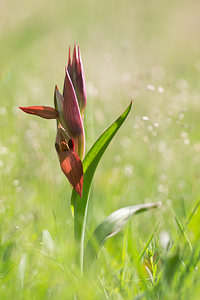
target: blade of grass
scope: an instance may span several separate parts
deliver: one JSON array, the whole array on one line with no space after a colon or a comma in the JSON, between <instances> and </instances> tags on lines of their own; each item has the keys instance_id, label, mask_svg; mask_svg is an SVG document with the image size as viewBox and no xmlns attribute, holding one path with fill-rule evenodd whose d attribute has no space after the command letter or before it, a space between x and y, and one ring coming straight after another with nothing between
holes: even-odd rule
<instances>
[{"instance_id":1,"label":"blade of grass","mask_svg":"<svg viewBox=\"0 0 200 300\"><path fill-rule=\"evenodd\" d=\"M189 240L189 239L185 233L185 231L187 227L192 219L192 218L194 215L200 204L200 200L198 200L195 205L190 214L189 214L184 226L181 225L175 213L176 212L173 212L175 221L179 228L180 232L180 236L178 237L176 242L173 247L175 247L175 245L179 243L181 236L184 236L185 239L187 243L188 243L191 250L192 252L192 246Z\"/></svg>"},{"instance_id":2,"label":"blade of grass","mask_svg":"<svg viewBox=\"0 0 200 300\"><path fill-rule=\"evenodd\" d=\"M110 215L101 223L100 223L91 236L87 243L85 253L86 251L86 254L84 262L85 266L89 266L98 254L98 251L99 253L101 247L107 239L113 236L122 230L122 229L131 217L137 214L142 213L151 209L156 208L161 206L161 202L157 202L159 203L148 203L131 206L126 207L119 209L115 211Z\"/></svg>"},{"instance_id":3,"label":"blade of grass","mask_svg":"<svg viewBox=\"0 0 200 300\"><path fill-rule=\"evenodd\" d=\"M160 223L158 223L154 230L149 238L142 251L139 257L139 260L141 260L148 247L154 236L154 235L158 228Z\"/></svg>"},{"instance_id":4,"label":"blade of grass","mask_svg":"<svg viewBox=\"0 0 200 300\"><path fill-rule=\"evenodd\" d=\"M192 252L193 249L189 239L185 233L183 228L178 219L177 216L174 216L174 218L178 226L179 230L180 230L182 235L185 239L189 246Z\"/></svg>"},{"instance_id":5,"label":"blade of grass","mask_svg":"<svg viewBox=\"0 0 200 300\"><path fill-rule=\"evenodd\" d=\"M189 215L187 220L183 228L183 233L190 222L195 213L198 208L200 204L200 200L198 200L195 205L193 209Z\"/></svg>"}]
</instances>

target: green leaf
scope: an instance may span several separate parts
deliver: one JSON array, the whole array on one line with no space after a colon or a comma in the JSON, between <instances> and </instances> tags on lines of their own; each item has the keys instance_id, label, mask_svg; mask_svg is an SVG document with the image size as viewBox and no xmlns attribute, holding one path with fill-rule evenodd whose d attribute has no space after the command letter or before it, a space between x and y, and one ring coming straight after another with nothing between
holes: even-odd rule
<instances>
[{"instance_id":1,"label":"green leaf","mask_svg":"<svg viewBox=\"0 0 200 300\"><path fill-rule=\"evenodd\" d=\"M157 203L149 203L131 206L125 207L118 210L114 212L105 219L96 229L93 233L88 242L86 247L85 252L86 253L84 261L84 266L86 263L86 265L90 262L92 262L97 255L101 247L108 238L115 235L116 234L123 228L129 219L131 217L136 214L146 211L150 209L159 207L161 205L161 201Z\"/></svg>"},{"instance_id":2,"label":"green leaf","mask_svg":"<svg viewBox=\"0 0 200 300\"><path fill-rule=\"evenodd\" d=\"M87 212L89 197L90 190L93 177L98 164L103 154L107 148L109 144L125 120L129 113L132 105L132 101L123 114L104 132L94 144L89 151L83 161L83 170L84 174L82 200L79 196L75 190L73 190L71 199L71 203L72 211L74 214L74 231L75 239L79 244L78 251L80 251L80 262L81 270L83 270L84 243L85 231Z\"/></svg>"}]
</instances>

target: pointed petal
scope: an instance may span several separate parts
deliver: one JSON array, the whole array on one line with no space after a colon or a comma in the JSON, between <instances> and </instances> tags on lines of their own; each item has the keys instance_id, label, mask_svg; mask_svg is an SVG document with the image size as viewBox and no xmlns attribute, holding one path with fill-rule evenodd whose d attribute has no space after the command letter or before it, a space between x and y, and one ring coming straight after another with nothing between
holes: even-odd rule
<instances>
[{"instance_id":1,"label":"pointed petal","mask_svg":"<svg viewBox=\"0 0 200 300\"><path fill-rule=\"evenodd\" d=\"M72 62L72 66L74 70L77 70L78 62L78 55L77 48L76 44L74 44L73 57Z\"/></svg>"},{"instance_id":2,"label":"pointed petal","mask_svg":"<svg viewBox=\"0 0 200 300\"><path fill-rule=\"evenodd\" d=\"M69 50L68 63L68 67L72 66L71 65L71 54L70 47L69 45Z\"/></svg>"},{"instance_id":3,"label":"pointed petal","mask_svg":"<svg viewBox=\"0 0 200 300\"><path fill-rule=\"evenodd\" d=\"M46 106L31 106L29 107L19 107L21 110L29 114L31 114L47 119L57 119L58 115L58 112L54 108Z\"/></svg>"},{"instance_id":4,"label":"pointed petal","mask_svg":"<svg viewBox=\"0 0 200 300\"><path fill-rule=\"evenodd\" d=\"M72 77L72 71L73 73L72 68L71 54L71 50L69 45L69 51L68 62L67 69L69 73L70 77L71 79ZM65 86L64 84L63 91L63 96L65 92Z\"/></svg>"},{"instance_id":5,"label":"pointed petal","mask_svg":"<svg viewBox=\"0 0 200 300\"><path fill-rule=\"evenodd\" d=\"M62 126L60 123L58 123L57 130L56 138L55 143L56 149L60 149L59 152L63 151L65 151L61 149L61 145L64 141L65 144L68 144L70 140L71 141L69 136L68 135L66 131ZM72 151L71 143L70 141L70 144L67 149L71 149ZM73 144L73 141L72 142Z\"/></svg>"},{"instance_id":6,"label":"pointed petal","mask_svg":"<svg viewBox=\"0 0 200 300\"><path fill-rule=\"evenodd\" d=\"M58 113L63 110L64 97L61 95L58 89L57 85L55 86L54 95L54 104L55 108L58 112Z\"/></svg>"},{"instance_id":7,"label":"pointed petal","mask_svg":"<svg viewBox=\"0 0 200 300\"><path fill-rule=\"evenodd\" d=\"M83 117L87 100L86 93L85 81L83 67L82 63L80 49L78 45L78 49L75 43L73 52L72 63L67 68L72 82L75 90L79 106L80 112L83 119Z\"/></svg>"},{"instance_id":8,"label":"pointed petal","mask_svg":"<svg viewBox=\"0 0 200 300\"><path fill-rule=\"evenodd\" d=\"M86 91L85 80L83 67L80 50L80 48L78 45L78 62L79 60L78 67L78 77L77 81L78 99L80 111L82 116L84 115L84 113L87 101Z\"/></svg>"},{"instance_id":9,"label":"pointed petal","mask_svg":"<svg viewBox=\"0 0 200 300\"><path fill-rule=\"evenodd\" d=\"M81 197L82 197L83 183L83 168L82 163L79 157L76 152L69 150L67 151L66 151L58 153L61 168L63 172L69 181L80 196Z\"/></svg>"},{"instance_id":10,"label":"pointed petal","mask_svg":"<svg viewBox=\"0 0 200 300\"><path fill-rule=\"evenodd\" d=\"M69 75L68 70L66 70L66 73L64 87L64 95L63 112L63 116L65 123L63 126L65 127L70 136L73 140L75 145L75 150L81 158L83 157L85 144L84 146L85 139L84 132L84 130L82 120L77 99L73 85Z\"/></svg>"},{"instance_id":11,"label":"pointed petal","mask_svg":"<svg viewBox=\"0 0 200 300\"><path fill-rule=\"evenodd\" d=\"M63 113L64 98L60 93L58 90L57 86L55 86L54 95L54 102L55 108L58 112L59 116L59 120L62 125L65 129L66 131L67 129L67 127L66 127L64 118Z\"/></svg>"}]
</instances>

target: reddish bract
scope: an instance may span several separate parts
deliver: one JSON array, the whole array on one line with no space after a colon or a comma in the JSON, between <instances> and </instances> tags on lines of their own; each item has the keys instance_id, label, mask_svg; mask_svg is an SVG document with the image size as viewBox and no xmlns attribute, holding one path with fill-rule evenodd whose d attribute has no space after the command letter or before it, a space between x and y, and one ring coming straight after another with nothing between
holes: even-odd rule
<instances>
[{"instance_id":1,"label":"reddish bract","mask_svg":"<svg viewBox=\"0 0 200 300\"><path fill-rule=\"evenodd\" d=\"M65 126L69 135L73 140L75 145L75 150L82 159L84 152L84 145L85 139L84 135L83 122L81 117L77 99L75 91L71 80L68 72L66 69L66 73L64 87L64 91L63 98L64 96L63 109L63 117L65 122Z\"/></svg>"},{"instance_id":2,"label":"reddish bract","mask_svg":"<svg viewBox=\"0 0 200 300\"><path fill-rule=\"evenodd\" d=\"M67 69L69 73L70 77L76 92L77 98L79 105L80 112L83 119L83 117L87 100L86 94L86 90L84 72L81 57L80 48L75 45L74 46L72 61L71 62L70 47L69 50L69 56Z\"/></svg>"},{"instance_id":3,"label":"reddish bract","mask_svg":"<svg viewBox=\"0 0 200 300\"><path fill-rule=\"evenodd\" d=\"M82 163L79 157L75 152L71 150L69 150L62 152L58 153L61 168L63 172L78 194L82 197L83 183L83 170Z\"/></svg>"},{"instance_id":4,"label":"reddish bract","mask_svg":"<svg viewBox=\"0 0 200 300\"><path fill-rule=\"evenodd\" d=\"M57 111L54 108L46 106L30 106L28 107L19 107L21 110L29 114L31 114L47 119L57 119L59 115Z\"/></svg>"}]
</instances>

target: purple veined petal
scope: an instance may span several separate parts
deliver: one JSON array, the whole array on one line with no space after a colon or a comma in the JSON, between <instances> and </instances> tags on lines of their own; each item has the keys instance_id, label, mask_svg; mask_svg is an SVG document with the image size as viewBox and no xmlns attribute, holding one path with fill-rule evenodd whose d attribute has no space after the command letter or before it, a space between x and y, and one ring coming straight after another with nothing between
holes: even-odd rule
<instances>
[{"instance_id":1,"label":"purple veined petal","mask_svg":"<svg viewBox=\"0 0 200 300\"><path fill-rule=\"evenodd\" d=\"M81 198L82 196L83 184L83 168L81 160L78 155L75 151L74 143L72 139L69 139L65 130L61 125L62 124L58 124L57 134L56 137L55 146L59 159L61 168L63 172L69 181L80 196Z\"/></svg>"},{"instance_id":2,"label":"purple veined petal","mask_svg":"<svg viewBox=\"0 0 200 300\"><path fill-rule=\"evenodd\" d=\"M64 94L63 113L63 117L67 132L68 132L70 136L73 140L75 145L75 150L82 160L82 158L84 154L85 146L85 138L83 124L76 95L74 88L67 69L66 68L66 72L64 86Z\"/></svg>"},{"instance_id":3,"label":"purple veined petal","mask_svg":"<svg viewBox=\"0 0 200 300\"><path fill-rule=\"evenodd\" d=\"M78 194L82 197L83 183L83 168L82 163L78 155L75 151L69 150L66 151L58 153L61 168L63 172Z\"/></svg>"},{"instance_id":4,"label":"purple veined petal","mask_svg":"<svg viewBox=\"0 0 200 300\"><path fill-rule=\"evenodd\" d=\"M28 107L19 107L20 109L26 113L31 114L47 119L57 119L59 115L57 110L51 107L45 106L30 106Z\"/></svg>"},{"instance_id":5,"label":"purple veined petal","mask_svg":"<svg viewBox=\"0 0 200 300\"><path fill-rule=\"evenodd\" d=\"M57 85L56 84L54 91L54 101L55 109L60 112L63 110L64 97L61 95L58 89Z\"/></svg>"},{"instance_id":6,"label":"purple veined petal","mask_svg":"<svg viewBox=\"0 0 200 300\"><path fill-rule=\"evenodd\" d=\"M74 44L74 47L72 61L72 67L75 74L75 72L78 73L78 53L76 44Z\"/></svg>"},{"instance_id":7,"label":"purple veined petal","mask_svg":"<svg viewBox=\"0 0 200 300\"><path fill-rule=\"evenodd\" d=\"M77 68L78 60L77 56L76 45L74 45L74 51L73 49L72 60L71 57L71 49L69 45L69 51L68 62L67 69L71 80L74 88L75 90L75 92L77 92L76 89L76 84ZM64 85L63 92L63 96L65 92L65 87ZM77 94L76 95L77 97Z\"/></svg>"},{"instance_id":8,"label":"purple veined petal","mask_svg":"<svg viewBox=\"0 0 200 300\"><path fill-rule=\"evenodd\" d=\"M71 138L70 137L63 126L58 121L57 130L56 139L55 144L57 149L58 146L60 150L58 151L62 151L62 148L61 150L60 145L64 142L66 144L68 144ZM73 148L74 151L76 149L74 148ZM71 146L70 149L73 149L72 148Z\"/></svg>"},{"instance_id":9,"label":"purple veined petal","mask_svg":"<svg viewBox=\"0 0 200 300\"><path fill-rule=\"evenodd\" d=\"M71 79L72 81L72 68L71 53L71 49L69 45L69 47L68 61L67 68L68 72ZM64 84L63 91L63 96L65 92L64 90L65 86Z\"/></svg>"},{"instance_id":10,"label":"purple veined petal","mask_svg":"<svg viewBox=\"0 0 200 300\"><path fill-rule=\"evenodd\" d=\"M55 107L58 112L59 116L59 121L65 129L66 130L68 130L66 124L65 125L65 120L63 114L64 98L60 93L57 87L58 86L55 86L54 95L54 103ZM68 134L69 136L69 131Z\"/></svg>"},{"instance_id":11,"label":"purple veined petal","mask_svg":"<svg viewBox=\"0 0 200 300\"><path fill-rule=\"evenodd\" d=\"M69 51L68 60L68 64L67 69L69 67L70 69L71 63L71 49L69 45ZM69 70L68 69L68 71L69 71Z\"/></svg>"},{"instance_id":12,"label":"purple veined petal","mask_svg":"<svg viewBox=\"0 0 200 300\"><path fill-rule=\"evenodd\" d=\"M72 62L71 59L70 49L69 52L69 56L67 69L74 88L75 90L79 106L80 112L83 119L83 117L84 113L87 99L86 95L86 91L84 74L82 62L81 57L80 49L79 45L78 48L75 43L72 58Z\"/></svg>"},{"instance_id":13,"label":"purple veined petal","mask_svg":"<svg viewBox=\"0 0 200 300\"><path fill-rule=\"evenodd\" d=\"M81 57L80 48L78 45L78 74L79 74L77 82L77 89L79 92L79 97L78 102L79 100L79 105L82 117L84 114L84 113L87 101L86 90L85 82L84 71Z\"/></svg>"}]
</instances>

